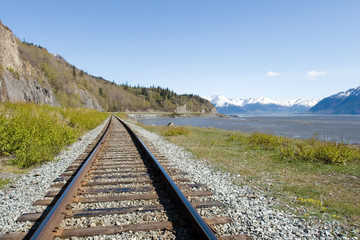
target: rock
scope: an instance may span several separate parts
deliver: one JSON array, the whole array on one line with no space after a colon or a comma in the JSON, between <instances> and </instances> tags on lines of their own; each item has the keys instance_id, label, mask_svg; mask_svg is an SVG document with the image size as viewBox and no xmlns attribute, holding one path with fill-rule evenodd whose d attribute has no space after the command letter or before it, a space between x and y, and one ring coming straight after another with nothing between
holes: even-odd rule
<instances>
[{"instance_id":1,"label":"rock","mask_svg":"<svg viewBox=\"0 0 360 240\"><path fill-rule=\"evenodd\" d=\"M174 112L177 113L187 113L191 112L187 110L187 107L185 103L183 106L178 106L175 110Z\"/></svg>"},{"instance_id":2,"label":"rock","mask_svg":"<svg viewBox=\"0 0 360 240\"><path fill-rule=\"evenodd\" d=\"M166 125L168 126L174 126L176 125L172 122L171 122Z\"/></svg>"},{"instance_id":3,"label":"rock","mask_svg":"<svg viewBox=\"0 0 360 240\"><path fill-rule=\"evenodd\" d=\"M32 102L51 105L55 106L59 106L59 102L57 101L49 83L47 79L42 72L35 68L26 60L22 58L20 52L19 53L18 41L11 31L4 25L0 24L0 102L10 101L11 102Z\"/></svg>"},{"instance_id":4,"label":"rock","mask_svg":"<svg viewBox=\"0 0 360 240\"><path fill-rule=\"evenodd\" d=\"M56 98L49 81L40 67L33 63L31 59L27 55L26 51L21 48L27 47L25 43L21 43L14 35L10 29L0 23L0 102L33 102L39 104L45 104L55 106L60 106L60 104ZM103 111L103 109L94 96L74 83L68 83L67 88L67 92L75 95L79 97L79 101L84 108L90 108ZM62 57L54 56L54 61L64 61Z\"/></svg>"}]
</instances>

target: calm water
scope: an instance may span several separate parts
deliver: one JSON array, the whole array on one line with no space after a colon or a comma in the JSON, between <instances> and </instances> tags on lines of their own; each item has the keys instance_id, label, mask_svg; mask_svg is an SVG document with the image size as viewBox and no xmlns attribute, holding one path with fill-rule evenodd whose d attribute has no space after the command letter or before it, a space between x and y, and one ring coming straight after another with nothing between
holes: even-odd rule
<instances>
[{"instance_id":1,"label":"calm water","mask_svg":"<svg viewBox=\"0 0 360 240\"><path fill-rule=\"evenodd\" d=\"M343 141L346 143L360 143L360 115L353 116L347 115L307 115L298 114L294 115L239 115L236 117L212 118L168 118L146 119L140 119L141 122L148 125L167 125L170 121L177 125L185 126L186 125L201 127L210 127L247 132L266 132L281 136L296 138L310 138L317 134L319 135L320 139L333 140L339 142Z\"/></svg>"}]
</instances>

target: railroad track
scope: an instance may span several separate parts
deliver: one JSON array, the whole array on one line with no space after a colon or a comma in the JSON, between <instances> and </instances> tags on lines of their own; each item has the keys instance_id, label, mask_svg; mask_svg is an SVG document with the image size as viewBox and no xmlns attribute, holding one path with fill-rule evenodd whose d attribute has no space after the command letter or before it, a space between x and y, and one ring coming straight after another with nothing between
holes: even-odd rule
<instances>
[{"instance_id":1,"label":"railroad track","mask_svg":"<svg viewBox=\"0 0 360 240\"><path fill-rule=\"evenodd\" d=\"M0 239L70 239L77 237L107 236L111 239L238 239L250 239L244 235L230 235L223 226L231 222L230 218L226 216L218 216L216 212L221 212L222 203L211 199L211 193L203 185L192 182L186 178L186 174L176 169L149 143L144 144L126 124L113 115L102 132L79 158L74 161L61 176L56 179L44 199L36 201L35 205L43 206L43 212L23 214L17 221L28 221L34 223L28 232L9 233L0 237ZM200 216L199 211L205 216Z\"/></svg>"}]
</instances>

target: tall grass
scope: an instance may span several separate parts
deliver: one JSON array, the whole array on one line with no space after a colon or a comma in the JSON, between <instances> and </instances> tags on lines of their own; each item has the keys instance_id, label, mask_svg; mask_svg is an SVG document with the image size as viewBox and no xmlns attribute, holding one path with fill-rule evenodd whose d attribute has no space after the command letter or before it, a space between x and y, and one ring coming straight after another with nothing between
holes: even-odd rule
<instances>
[{"instance_id":1,"label":"tall grass","mask_svg":"<svg viewBox=\"0 0 360 240\"><path fill-rule=\"evenodd\" d=\"M30 103L20 103L16 104L8 103L0 104L0 155L13 156L10 163L18 166L24 168L44 162L53 160L55 155L61 151L66 146L74 142L85 131L95 127L105 120L108 114L98 112L94 110L84 109L62 109L45 105L38 105Z\"/></svg>"}]
</instances>

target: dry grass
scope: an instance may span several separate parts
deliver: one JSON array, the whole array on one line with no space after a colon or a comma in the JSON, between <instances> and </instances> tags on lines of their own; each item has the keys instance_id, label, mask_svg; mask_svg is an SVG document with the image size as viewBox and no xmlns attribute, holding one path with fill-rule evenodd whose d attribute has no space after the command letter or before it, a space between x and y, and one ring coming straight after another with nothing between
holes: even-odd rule
<instances>
[{"instance_id":1,"label":"dry grass","mask_svg":"<svg viewBox=\"0 0 360 240\"><path fill-rule=\"evenodd\" d=\"M34 167L30 167L25 169L15 165L9 164L9 162L14 158L12 157L4 156L0 156L0 174L2 178L6 178L7 174L25 174L29 172L34 169Z\"/></svg>"},{"instance_id":2,"label":"dry grass","mask_svg":"<svg viewBox=\"0 0 360 240\"><path fill-rule=\"evenodd\" d=\"M124 119L128 119L128 114L123 112L120 112L115 114L120 118Z\"/></svg>"}]
</instances>

